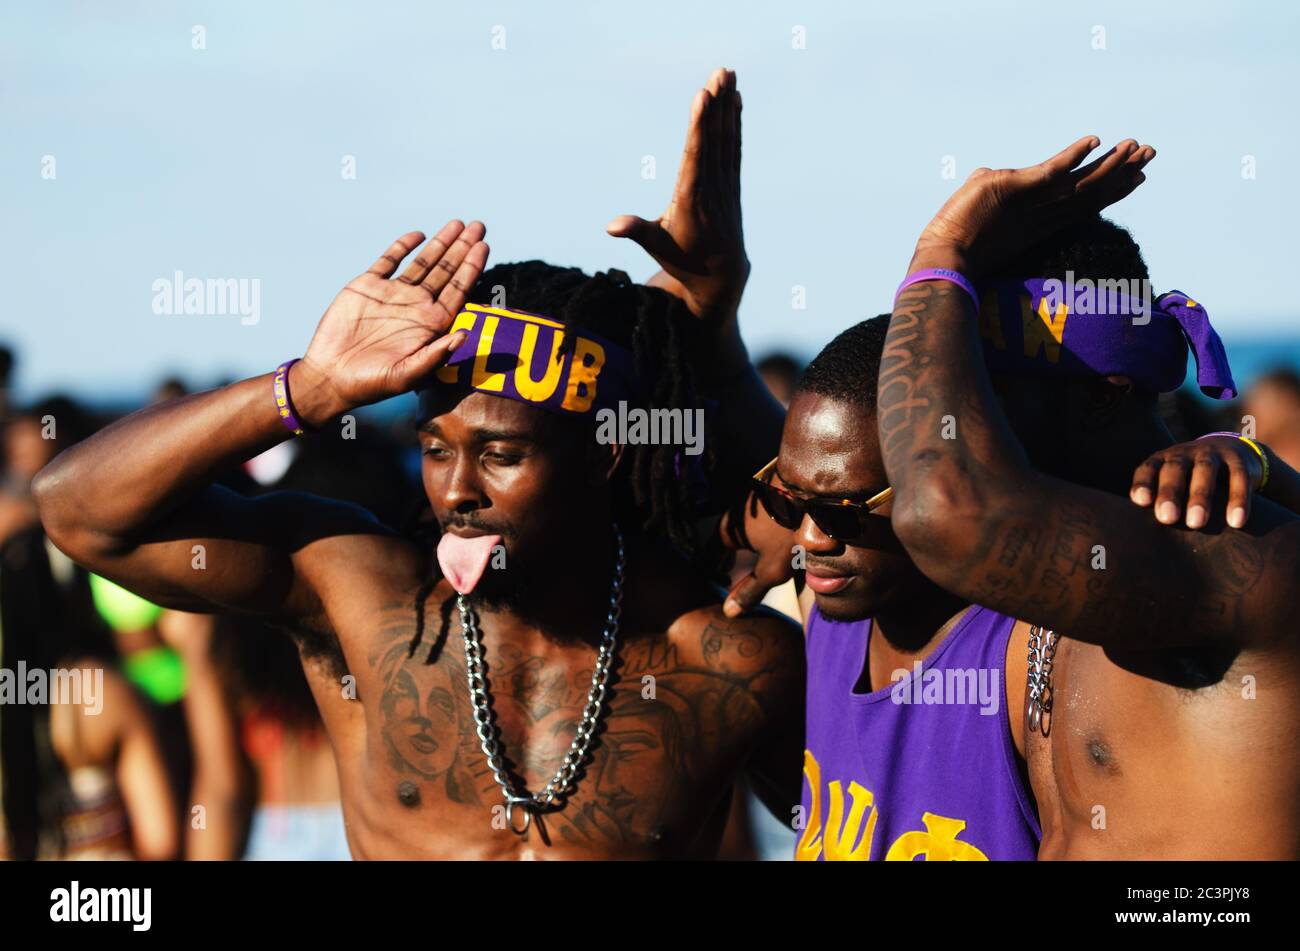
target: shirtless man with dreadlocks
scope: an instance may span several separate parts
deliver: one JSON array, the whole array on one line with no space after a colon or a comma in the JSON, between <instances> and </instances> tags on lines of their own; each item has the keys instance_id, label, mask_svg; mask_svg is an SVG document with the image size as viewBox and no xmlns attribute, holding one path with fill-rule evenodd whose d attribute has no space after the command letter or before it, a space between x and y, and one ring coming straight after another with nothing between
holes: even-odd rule
<instances>
[{"instance_id":1,"label":"shirtless man with dreadlocks","mask_svg":"<svg viewBox=\"0 0 1300 951\"><path fill-rule=\"evenodd\" d=\"M641 858L710 856L716 849L733 780L744 768L783 810L798 799L803 658L798 628L774 615L727 619L717 590L680 556L692 543L692 488L701 481L699 460L674 445L601 444L595 417L621 399L632 407L694 408L711 387L763 387L719 358L715 376L701 355L728 353L745 367L738 339L700 340L698 316L736 306L749 267L742 254L719 260L710 243L724 224L738 234L739 105L732 74L718 72L696 98L681 179L670 212L656 222L620 218L619 229L663 253L660 287L636 286L616 271L595 276L534 262L483 271L488 253L482 224L449 223L396 274L425 236L405 234L329 305L303 358L280 370L137 412L56 458L36 479L33 492L50 538L77 561L165 606L184 610L252 612L279 620L296 632L306 672L335 751L350 845L357 858ZM415 389L420 390L424 490L443 534L436 555L352 507L290 492L246 500L212 484L217 472L349 411Z\"/></svg>"}]
</instances>

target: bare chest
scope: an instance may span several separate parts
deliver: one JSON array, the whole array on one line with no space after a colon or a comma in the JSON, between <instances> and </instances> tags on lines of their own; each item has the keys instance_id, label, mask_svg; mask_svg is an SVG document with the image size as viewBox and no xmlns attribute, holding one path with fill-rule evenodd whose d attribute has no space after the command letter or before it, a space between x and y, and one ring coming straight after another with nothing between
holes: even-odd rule
<instances>
[{"instance_id":1,"label":"bare chest","mask_svg":"<svg viewBox=\"0 0 1300 951\"><path fill-rule=\"evenodd\" d=\"M471 698L462 638L454 620L411 649L415 618L391 620L371 636L360 684L365 740L355 753L357 778L343 780L345 803L358 852L380 856L519 858L600 857L666 857L690 854L715 834L716 811L748 749L759 714L748 691L701 663L694 663L664 634L630 636L621 642L590 750L562 807L542 814L525 838L510 832L503 791L483 751L484 734L496 740L507 780L522 794L540 792L560 769L583 720L597 652L593 646L499 643L485 631L486 691L492 715L481 730Z\"/></svg>"},{"instance_id":2,"label":"bare chest","mask_svg":"<svg viewBox=\"0 0 1300 951\"><path fill-rule=\"evenodd\" d=\"M1064 638L1058 649L1053 677L1053 704L1048 734L1027 733L1029 771L1043 826L1042 858L1127 858L1182 857L1230 852L1251 836L1248 817L1265 807L1266 790L1277 789L1276 761L1268 752L1271 720L1278 711L1258 693L1259 682L1229 655L1127 656ZM1221 819L1203 826L1191 820L1211 814Z\"/></svg>"}]
</instances>

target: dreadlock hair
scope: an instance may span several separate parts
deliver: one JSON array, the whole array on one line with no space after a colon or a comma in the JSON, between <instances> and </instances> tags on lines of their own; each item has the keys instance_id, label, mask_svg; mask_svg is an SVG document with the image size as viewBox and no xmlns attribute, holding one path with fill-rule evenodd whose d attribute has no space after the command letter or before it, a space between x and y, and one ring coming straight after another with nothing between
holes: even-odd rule
<instances>
[{"instance_id":1,"label":"dreadlock hair","mask_svg":"<svg viewBox=\"0 0 1300 951\"><path fill-rule=\"evenodd\" d=\"M590 275L575 267L561 267L536 260L494 266L482 275L468 298L473 302L539 313L573 328L582 328L626 348L632 355L641 391L636 400L644 409L700 407L687 359L687 338L692 318L684 304L663 290L634 283L624 271L612 270ZM621 522L670 541L685 557L694 554L692 498L679 446L629 444L611 485L615 509ZM565 334L562 350L572 352L576 335Z\"/></svg>"},{"instance_id":2,"label":"dreadlock hair","mask_svg":"<svg viewBox=\"0 0 1300 951\"><path fill-rule=\"evenodd\" d=\"M625 272L613 269L590 276L577 267L559 267L535 259L523 262L497 265L482 274L467 298L474 303L512 308L542 315L574 328L582 328L629 350L641 392L635 399L644 409L679 408L685 411L701 406L687 359L688 336L695 324L684 304L663 290L634 283ZM692 486L677 445L628 445L610 483L614 510L621 524L668 540L686 559L696 554ZM417 626L408 651L412 657L422 639L425 623L425 602L438 581L430 576L416 591ZM421 527L410 519L407 533L418 540L428 540L430 526ZM440 641L446 634L451 603L443 604ZM572 332L565 336L560 351L570 354L577 340ZM707 450L702 459L712 459Z\"/></svg>"},{"instance_id":3,"label":"dreadlock hair","mask_svg":"<svg viewBox=\"0 0 1300 951\"><path fill-rule=\"evenodd\" d=\"M848 403L869 413L876 410L878 374L891 314L883 314L862 321L842 332L823 348L806 369L796 385L796 391L813 393Z\"/></svg>"}]
</instances>

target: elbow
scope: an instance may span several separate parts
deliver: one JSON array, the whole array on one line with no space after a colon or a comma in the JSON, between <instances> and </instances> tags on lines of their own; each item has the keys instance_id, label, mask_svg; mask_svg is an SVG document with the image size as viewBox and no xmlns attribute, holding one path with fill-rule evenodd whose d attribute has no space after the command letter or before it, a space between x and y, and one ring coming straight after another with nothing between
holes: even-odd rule
<instances>
[{"instance_id":1,"label":"elbow","mask_svg":"<svg viewBox=\"0 0 1300 951\"><path fill-rule=\"evenodd\" d=\"M101 554L100 538L85 522L85 488L79 494L73 488L77 481L68 471L60 459L56 458L37 473L31 484L31 496L44 531L51 542L67 555L80 563Z\"/></svg>"},{"instance_id":2,"label":"elbow","mask_svg":"<svg viewBox=\"0 0 1300 951\"><path fill-rule=\"evenodd\" d=\"M65 516L68 510L64 475L60 460L56 458L41 469L32 480L30 488L31 496L39 517L48 535L57 542L57 535L66 520Z\"/></svg>"},{"instance_id":3,"label":"elbow","mask_svg":"<svg viewBox=\"0 0 1300 951\"><path fill-rule=\"evenodd\" d=\"M959 579L960 566L968 560L983 534L986 516L992 509L972 474L956 461L944 460L935 464L917 467L916 475L896 491L890 517L895 534L919 569L933 581L949 591Z\"/></svg>"}]
</instances>

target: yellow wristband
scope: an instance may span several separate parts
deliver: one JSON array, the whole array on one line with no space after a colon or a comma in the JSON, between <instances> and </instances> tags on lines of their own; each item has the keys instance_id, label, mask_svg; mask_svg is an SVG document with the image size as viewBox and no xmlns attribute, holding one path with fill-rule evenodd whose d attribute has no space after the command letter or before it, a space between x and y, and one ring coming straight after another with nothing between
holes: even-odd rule
<instances>
[{"instance_id":1,"label":"yellow wristband","mask_svg":"<svg viewBox=\"0 0 1300 951\"><path fill-rule=\"evenodd\" d=\"M1267 484L1269 477L1269 463L1266 454L1258 443L1251 438L1238 434L1238 438L1253 449L1260 457L1262 468L1262 479L1256 491L1262 491Z\"/></svg>"}]
</instances>

